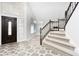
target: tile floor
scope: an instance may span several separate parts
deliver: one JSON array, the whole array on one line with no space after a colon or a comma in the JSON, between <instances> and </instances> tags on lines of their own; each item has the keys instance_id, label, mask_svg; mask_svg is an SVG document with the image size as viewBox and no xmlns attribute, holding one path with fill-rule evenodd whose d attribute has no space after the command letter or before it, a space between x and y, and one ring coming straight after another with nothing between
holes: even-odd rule
<instances>
[{"instance_id":1,"label":"tile floor","mask_svg":"<svg viewBox=\"0 0 79 59\"><path fill-rule=\"evenodd\" d=\"M60 56L62 54L58 54L52 53L52 50L49 50L42 46L40 46L39 42L40 44L39 37L38 35L37 37L36 37L31 40L27 42L28 41L16 43L11 43L5 44L1 46L0 47L0 56Z\"/></svg>"}]
</instances>

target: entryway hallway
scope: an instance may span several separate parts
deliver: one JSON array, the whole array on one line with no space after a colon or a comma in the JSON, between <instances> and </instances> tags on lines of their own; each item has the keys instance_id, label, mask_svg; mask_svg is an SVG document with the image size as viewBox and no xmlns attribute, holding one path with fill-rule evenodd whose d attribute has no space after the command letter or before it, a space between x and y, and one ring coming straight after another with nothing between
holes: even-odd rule
<instances>
[{"instance_id":1,"label":"entryway hallway","mask_svg":"<svg viewBox=\"0 0 79 59\"><path fill-rule=\"evenodd\" d=\"M16 43L11 43L5 44L1 46L0 47L0 56L62 56L60 55L64 56L62 54L58 54L53 52L53 51L46 48L40 45L40 40L39 42L40 38L39 36L35 36L31 41L30 39L27 43L27 41Z\"/></svg>"}]
</instances>

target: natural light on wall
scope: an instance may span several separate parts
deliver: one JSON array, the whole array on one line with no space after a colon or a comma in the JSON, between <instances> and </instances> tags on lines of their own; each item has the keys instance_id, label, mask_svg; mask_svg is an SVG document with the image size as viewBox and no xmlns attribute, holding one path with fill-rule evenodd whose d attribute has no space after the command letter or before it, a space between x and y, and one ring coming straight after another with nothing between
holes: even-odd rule
<instances>
[{"instance_id":1,"label":"natural light on wall","mask_svg":"<svg viewBox=\"0 0 79 59\"><path fill-rule=\"evenodd\" d=\"M8 23L8 35L12 35L12 22L10 20Z\"/></svg>"},{"instance_id":2,"label":"natural light on wall","mask_svg":"<svg viewBox=\"0 0 79 59\"><path fill-rule=\"evenodd\" d=\"M32 24L31 27L31 33L34 33L34 24Z\"/></svg>"},{"instance_id":3,"label":"natural light on wall","mask_svg":"<svg viewBox=\"0 0 79 59\"><path fill-rule=\"evenodd\" d=\"M36 25L37 21L36 23L35 19L31 25L31 33L35 33L36 31Z\"/></svg>"}]
</instances>

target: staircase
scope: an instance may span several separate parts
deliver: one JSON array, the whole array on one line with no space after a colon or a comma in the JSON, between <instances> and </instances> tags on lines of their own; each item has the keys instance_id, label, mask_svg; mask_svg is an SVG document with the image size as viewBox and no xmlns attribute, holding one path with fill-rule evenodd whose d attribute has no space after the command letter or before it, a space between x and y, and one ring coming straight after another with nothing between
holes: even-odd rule
<instances>
[{"instance_id":1,"label":"staircase","mask_svg":"<svg viewBox=\"0 0 79 59\"><path fill-rule=\"evenodd\" d=\"M72 44L69 43L69 39L65 37L65 33L64 30L60 30L58 31L50 31L44 39L42 45L48 49L50 49L54 52L53 53L57 54L61 54L65 56L77 56L78 54L74 52L75 48Z\"/></svg>"},{"instance_id":2,"label":"staircase","mask_svg":"<svg viewBox=\"0 0 79 59\"><path fill-rule=\"evenodd\" d=\"M65 32L64 32L66 25L70 18L71 17L74 11L74 12L78 4L78 2L70 2L69 6L68 7L67 10L65 11L65 19L64 20L65 22L63 22L64 24L61 23L63 25L63 28L61 27L60 23L61 22L59 18L58 21L52 21L52 20L49 20L49 22L44 27L40 28L40 45L41 45L47 48L47 49L51 49L53 51L53 53L55 53L55 54L60 54L65 56L77 56L78 55L79 56L79 54L78 54L74 52L75 51L75 46L71 44L69 41L71 40L69 39L65 36ZM73 9L71 10L71 8ZM62 30L60 30L62 28ZM73 7L73 8L72 7Z\"/></svg>"}]
</instances>

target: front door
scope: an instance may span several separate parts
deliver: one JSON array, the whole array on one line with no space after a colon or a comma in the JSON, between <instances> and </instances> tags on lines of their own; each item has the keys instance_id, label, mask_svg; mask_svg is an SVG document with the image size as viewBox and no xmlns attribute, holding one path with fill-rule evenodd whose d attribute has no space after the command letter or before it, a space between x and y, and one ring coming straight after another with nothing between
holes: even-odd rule
<instances>
[{"instance_id":1,"label":"front door","mask_svg":"<svg viewBox=\"0 0 79 59\"><path fill-rule=\"evenodd\" d=\"M14 42L17 42L17 18L13 17L2 16L1 18L2 20L2 44Z\"/></svg>"}]
</instances>

